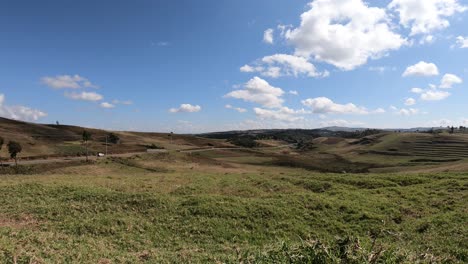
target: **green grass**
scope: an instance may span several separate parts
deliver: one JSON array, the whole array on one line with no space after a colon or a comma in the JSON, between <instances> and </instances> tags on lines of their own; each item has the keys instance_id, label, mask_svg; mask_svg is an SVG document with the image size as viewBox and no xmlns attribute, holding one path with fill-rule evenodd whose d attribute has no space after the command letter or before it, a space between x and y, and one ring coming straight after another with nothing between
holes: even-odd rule
<instances>
[{"instance_id":1,"label":"green grass","mask_svg":"<svg viewBox=\"0 0 468 264\"><path fill-rule=\"evenodd\" d=\"M0 176L0 262L5 263L83 263L130 263L141 262L156 263L205 262L250 263L355 263L372 262L370 257L377 254L379 263L401 263L430 262L463 263L468 261L467 199L468 173L424 174L325 174L290 168L264 167L249 171L226 170L222 172L208 168L186 169L187 160L168 162L168 170L154 171L139 165L152 159L158 169L158 157L145 157L127 162L120 160L75 168L41 175Z\"/></svg>"}]
</instances>

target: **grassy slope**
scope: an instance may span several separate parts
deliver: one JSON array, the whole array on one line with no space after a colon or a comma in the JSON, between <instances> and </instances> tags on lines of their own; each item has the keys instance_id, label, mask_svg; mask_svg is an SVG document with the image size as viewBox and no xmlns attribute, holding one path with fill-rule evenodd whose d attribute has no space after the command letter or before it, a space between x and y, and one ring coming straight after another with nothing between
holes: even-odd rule
<instances>
[{"instance_id":1,"label":"grassy slope","mask_svg":"<svg viewBox=\"0 0 468 264\"><path fill-rule=\"evenodd\" d=\"M63 125L47 125L30 123L0 118L0 134L5 140L5 144L11 140L17 141L22 144L23 150L19 156L20 158L50 156L52 155L61 156L72 156L85 153L85 148L82 144L81 140L82 138L81 133L85 130L89 131L92 135L92 139L89 143L90 152L105 152L105 138L111 132L103 130ZM174 146L170 144L170 138L167 133L150 133L128 132L113 132L119 136L121 140L121 144L108 144L108 153L122 153L146 151L146 145L153 144L170 149ZM221 146L228 145L221 140L206 139L189 136L179 135L173 135L173 143L177 144L177 148L188 148L210 146ZM7 148L4 146L0 152L1 157L5 158L8 157Z\"/></svg>"},{"instance_id":2,"label":"grassy slope","mask_svg":"<svg viewBox=\"0 0 468 264\"><path fill-rule=\"evenodd\" d=\"M20 263L38 262L111 263L132 263L140 261L157 262L238 262L240 255L253 262L263 260L281 248L280 240L295 244L308 237L318 238L324 241L333 241L335 236L359 236L363 248L369 248L371 243L370 234L380 233L377 243L394 255L401 255L410 263L421 259L462 263L468 261L466 224L468 220L466 203L468 183L468 173L424 174L320 174L297 169L234 163L228 163L228 158L218 161L197 155L187 156L179 153L161 156L143 156L132 159L118 159L97 164L59 169L44 175L24 176L1 176L0 187L0 262L13 263L14 258ZM231 157L239 162L239 155Z\"/></svg>"}]
</instances>

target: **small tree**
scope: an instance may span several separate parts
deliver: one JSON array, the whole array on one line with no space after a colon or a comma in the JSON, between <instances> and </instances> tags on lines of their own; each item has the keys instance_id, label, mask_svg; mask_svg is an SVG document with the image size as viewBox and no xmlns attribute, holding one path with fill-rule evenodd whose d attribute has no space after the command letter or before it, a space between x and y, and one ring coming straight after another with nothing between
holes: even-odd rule
<instances>
[{"instance_id":1,"label":"small tree","mask_svg":"<svg viewBox=\"0 0 468 264\"><path fill-rule=\"evenodd\" d=\"M1 137L0 138L0 152L2 148L4 143L4 139ZM2 163L1 157L0 156L0 166Z\"/></svg>"},{"instance_id":2,"label":"small tree","mask_svg":"<svg viewBox=\"0 0 468 264\"><path fill-rule=\"evenodd\" d=\"M15 164L17 167L17 155L22 151L22 147L19 143L14 141L10 141L7 146L8 146L8 150L10 154L10 157L15 159Z\"/></svg>"},{"instance_id":3,"label":"small tree","mask_svg":"<svg viewBox=\"0 0 468 264\"><path fill-rule=\"evenodd\" d=\"M120 139L116 134L112 133L111 132L108 136L109 142L113 144L118 144L120 140Z\"/></svg>"},{"instance_id":4,"label":"small tree","mask_svg":"<svg viewBox=\"0 0 468 264\"><path fill-rule=\"evenodd\" d=\"M82 138L85 145L86 151L86 161L88 161L88 141L91 140L91 133L85 130L84 130L82 134Z\"/></svg>"}]
</instances>

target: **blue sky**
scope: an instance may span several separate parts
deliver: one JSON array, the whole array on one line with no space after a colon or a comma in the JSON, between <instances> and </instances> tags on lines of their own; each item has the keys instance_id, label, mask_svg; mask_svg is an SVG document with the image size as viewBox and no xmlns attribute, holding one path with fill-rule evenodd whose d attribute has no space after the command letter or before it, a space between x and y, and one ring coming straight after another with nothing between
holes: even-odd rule
<instances>
[{"instance_id":1,"label":"blue sky","mask_svg":"<svg viewBox=\"0 0 468 264\"><path fill-rule=\"evenodd\" d=\"M271 1L168 0L164 1L38 1L0 0L0 116L42 123L60 123L121 130L199 132L240 129L273 128L314 128L334 125L356 127L399 128L425 126L468 125L468 26L468 2L460 0L408 0L366 1L357 0Z\"/></svg>"}]
</instances>

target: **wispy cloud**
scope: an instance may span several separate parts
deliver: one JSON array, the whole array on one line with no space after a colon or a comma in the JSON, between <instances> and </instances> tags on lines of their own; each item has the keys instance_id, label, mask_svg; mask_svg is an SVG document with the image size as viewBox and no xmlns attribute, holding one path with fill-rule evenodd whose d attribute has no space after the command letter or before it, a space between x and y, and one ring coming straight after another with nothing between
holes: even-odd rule
<instances>
[{"instance_id":1,"label":"wispy cloud","mask_svg":"<svg viewBox=\"0 0 468 264\"><path fill-rule=\"evenodd\" d=\"M51 88L56 89L69 89L90 88L98 88L100 87L92 83L86 78L83 77L79 75L58 75L53 77L49 76L43 77L41 78L41 82Z\"/></svg>"}]
</instances>

